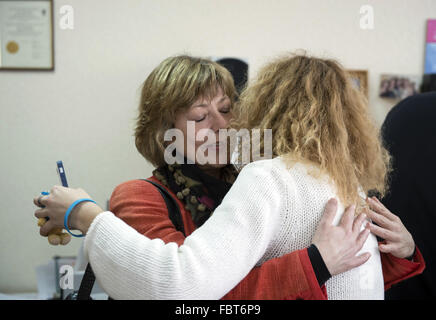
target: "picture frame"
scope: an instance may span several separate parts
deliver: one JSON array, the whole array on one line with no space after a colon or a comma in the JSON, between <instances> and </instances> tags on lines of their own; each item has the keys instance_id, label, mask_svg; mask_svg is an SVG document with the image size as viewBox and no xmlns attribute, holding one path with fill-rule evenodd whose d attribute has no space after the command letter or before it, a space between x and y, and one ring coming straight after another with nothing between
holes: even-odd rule
<instances>
[{"instance_id":1,"label":"picture frame","mask_svg":"<svg viewBox=\"0 0 436 320\"><path fill-rule=\"evenodd\" d=\"M380 78L379 91L379 97L382 98L387 99L402 100L408 97L419 93L421 85L422 80L422 76L417 74L413 75L399 74L381 74Z\"/></svg>"},{"instance_id":2,"label":"picture frame","mask_svg":"<svg viewBox=\"0 0 436 320\"><path fill-rule=\"evenodd\" d=\"M54 23L53 0L0 0L0 10L2 13L0 16L0 71L13 71L17 70L28 71L54 71Z\"/></svg>"},{"instance_id":3,"label":"picture frame","mask_svg":"<svg viewBox=\"0 0 436 320\"><path fill-rule=\"evenodd\" d=\"M357 88L368 98L369 93L368 84L368 71L366 70L347 70L356 87Z\"/></svg>"}]
</instances>

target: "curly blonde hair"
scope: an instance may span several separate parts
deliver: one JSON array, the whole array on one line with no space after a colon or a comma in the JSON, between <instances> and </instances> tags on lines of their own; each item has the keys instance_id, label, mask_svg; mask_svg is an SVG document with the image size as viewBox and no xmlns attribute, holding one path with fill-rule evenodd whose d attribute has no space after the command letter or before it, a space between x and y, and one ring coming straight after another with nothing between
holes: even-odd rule
<instances>
[{"instance_id":1,"label":"curly blonde hair","mask_svg":"<svg viewBox=\"0 0 436 320\"><path fill-rule=\"evenodd\" d=\"M141 94L135 131L135 143L138 151L157 168L165 164L164 155L165 146L164 135L167 129L173 128L175 118L178 112L188 109L200 97L212 98L220 87L233 103L237 95L232 76L227 69L215 62L204 58L182 55L167 58L163 61L152 71L143 84Z\"/></svg>"},{"instance_id":2,"label":"curly blonde hair","mask_svg":"<svg viewBox=\"0 0 436 320\"><path fill-rule=\"evenodd\" d=\"M390 156L380 141L380 133L371 120L369 114L367 100L363 94L354 87L348 74L338 62L330 59L322 59L305 55L292 54L277 59L263 67L254 81L241 95L234 111L235 117L231 123L232 127L238 129L247 128L272 129L272 157L282 156L290 167L297 162L304 162L314 164L331 178L336 186L340 200L346 205L355 204L362 204L362 199L359 195L359 190L363 190L366 194L371 190L377 190L382 196L387 190L387 179L390 168ZM260 152L265 148L261 137Z\"/></svg>"}]
</instances>

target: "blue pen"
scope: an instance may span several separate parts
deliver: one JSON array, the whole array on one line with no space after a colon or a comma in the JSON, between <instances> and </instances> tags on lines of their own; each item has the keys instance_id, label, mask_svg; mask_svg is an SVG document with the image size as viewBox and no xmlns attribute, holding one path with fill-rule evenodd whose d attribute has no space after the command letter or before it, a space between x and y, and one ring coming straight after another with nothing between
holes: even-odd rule
<instances>
[{"instance_id":1,"label":"blue pen","mask_svg":"<svg viewBox=\"0 0 436 320\"><path fill-rule=\"evenodd\" d=\"M65 169L64 169L62 161L57 161L57 169L61 182L64 187L68 187L68 185L65 173ZM49 192L41 192L41 195L49 195ZM49 220L48 216L47 218L46 216L46 220ZM42 206L43 208L46 206Z\"/></svg>"},{"instance_id":2,"label":"blue pen","mask_svg":"<svg viewBox=\"0 0 436 320\"><path fill-rule=\"evenodd\" d=\"M68 187L67 179L66 178L65 169L64 169L62 161L57 161L57 166L58 172L61 182L64 187Z\"/></svg>"},{"instance_id":3,"label":"blue pen","mask_svg":"<svg viewBox=\"0 0 436 320\"><path fill-rule=\"evenodd\" d=\"M68 187L67 179L66 178L65 169L64 169L62 161L57 161L57 169L61 182L64 187ZM49 192L41 192L41 195L49 195Z\"/></svg>"}]
</instances>

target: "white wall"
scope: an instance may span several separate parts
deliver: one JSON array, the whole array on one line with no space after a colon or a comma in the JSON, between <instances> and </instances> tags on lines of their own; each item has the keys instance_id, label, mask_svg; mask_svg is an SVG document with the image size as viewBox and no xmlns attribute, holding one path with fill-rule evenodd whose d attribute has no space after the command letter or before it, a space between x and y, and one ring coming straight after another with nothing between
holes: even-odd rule
<instances>
[{"instance_id":1,"label":"white wall","mask_svg":"<svg viewBox=\"0 0 436 320\"><path fill-rule=\"evenodd\" d=\"M336 57L349 69L369 69L371 110L380 125L392 104L376 97L380 73L422 74L424 64L425 20L436 17L436 1L432 0L238 0L109 0L55 0L55 72L0 72L0 205L0 292L36 291L35 265L44 263L54 255L75 255L82 240L75 239L66 247L52 247L39 235L32 202L33 197L59 183L55 169L56 160L63 160L71 187L84 187L103 207L116 184L131 179L148 177L152 169L137 152L134 145L133 130L140 85L154 66L167 56L182 53L206 56L230 56L243 57L249 61L251 76L267 60L285 51L303 48L314 54ZM371 3L375 13L375 30L363 30L359 29L360 6ZM75 30L61 30L59 26L59 8L65 4L73 5Z\"/></svg>"}]
</instances>

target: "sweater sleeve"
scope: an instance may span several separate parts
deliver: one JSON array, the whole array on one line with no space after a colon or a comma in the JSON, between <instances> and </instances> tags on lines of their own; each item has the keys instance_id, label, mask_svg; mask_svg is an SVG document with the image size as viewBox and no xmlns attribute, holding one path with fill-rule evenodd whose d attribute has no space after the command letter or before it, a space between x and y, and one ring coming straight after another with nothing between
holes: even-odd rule
<instances>
[{"instance_id":1,"label":"sweater sleeve","mask_svg":"<svg viewBox=\"0 0 436 320\"><path fill-rule=\"evenodd\" d=\"M311 260L302 258L308 249L295 251L278 258L270 259L258 267L254 267L245 278L241 281L228 293L222 298L226 300L260 300L307 299L322 299L326 298L321 286L315 281L318 276ZM155 187L149 183L139 180L133 180L121 184L114 189L110 201L110 211L140 233L151 239L159 238L166 243L175 242L179 245L183 244L185 237L182 233L177 231L168 217L168 213L165 207L165 203L162 197ZM308 266L303 266L304 262Z\"/></svg>"},{"instance_id":2,"label":"sweater sleeve","mask_svg":"<svg viewBox=\"0 0 436 320\"><path fill-rule=\"evenodd\" d=\"M263 255L274 235L282 208L285 184L280 183L280 176L275 176L263 167L253 163L242 170L237 180L220 205L206 223L189 236L180 247L174 242L166 244L160 239L151 240L139 233L109 212L105 212L96 217L89 229L85 242L85 252L95 271L97 280L103 289L114 299L217 299L222 297L245 277Z\"/></svg>"}]
</instances>

